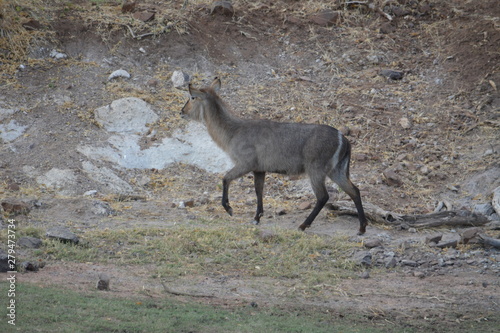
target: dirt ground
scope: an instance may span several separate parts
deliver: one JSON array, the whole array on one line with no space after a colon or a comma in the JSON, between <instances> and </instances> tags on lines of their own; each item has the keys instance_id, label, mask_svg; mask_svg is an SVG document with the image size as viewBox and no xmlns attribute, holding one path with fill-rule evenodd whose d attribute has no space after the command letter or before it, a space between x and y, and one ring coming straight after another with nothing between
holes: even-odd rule
<instances>
[{"instance_id":1,"label":"dirt ground","mask_svg":"<svg viewBox=\"0 0 500 333\"><path fill-rule=\"evenodd\" d=\"M204 85L218 75L223 81L221 95L241 117L328 124L342 130L353 144L352 179L359 186L364 201L401 214L423 214L432 212L440 201L449 202L454 209L474 210L475 205L491 202L493 190L500 185L500 93L500 8L495 1L393 1L381 9L395 18L391 21L363 7L347 7L339 1L233 1L234 15L210 11L210 2L189 1L183 10L183 1L141 1L134 12L155 12L155 19L148 23L135 21L116 2L82 1L56 3L42 16L35 16L36 8L23 7L19 14L24 22L37 22L24 30L31 40L24 55L18 57L13 49L0 48L0 103L2 124L12 121L25 128L21 136L0 146L0 197L16 198L33 205L29 215L17 217L19 222L44 229L59 224L82 234L88 229L131 228L136 225L158 227L191 220L220 218L224 213L219 205L221 174L213 174L190 165L174 164L164 169L124 169L104 160L93 162L100 168L109 168L132 188L139 200L112 203L119 213L110 217L97 216L90 208L94 199L82 194L95 189L98 198L110 201L119 194L109 190L105 182L90 178L81 165L88 159L77 150L83 144L105 145L111 134L95 123L94 110L121 97L140 97L152 105L160 118L140 141L144 148L149 147L186 125L179 115L187 93L173 88L170 78L174 69L189 72L195 85ZM294 287L294 282L244 276L183 276L175 284L179 293L215 296L199 300L222 305L250 302L318 307L336 312L355 311L372 320L404 321L437 325L439 332L448 327L460 331L462 322L491 320L500 314L500 254L498 250L472 247L439 251L422 245L426 236L437 231L450 239L461 233L460 227L435 230L396 230L383 225L370 225L366 236L355 241L376 237L385 239L381 255L399 250L400 258L423 263L416 267L400 264L397 269L372 271L369 278L348 279L333 285L320 285L314 295ZM35 273L21 275L20 280L42 284L59 285L82 291L94 285L98 273L105 270L113 279L112 293L122 296L142 294L158 298L165 293L163 286L147 275L148 268L86 263L64 263L48 260L46 267ZM269 175L265 184L265 214L261 228L296 228L309 213L298 209L301 202L315 200L306 179ZM232 184L231 198L237 224L251 219L254 209L253 183L250 176ZM324 210L307 232L325 235L344 234L354 236L358 220L350 217L334 217ZM71 170L76 177L68 193L42 185L36 179L53 169ZM340 19L328 27L315 24L310 18L325 8L334 9ZM118 68L127 70L132 78L108 81L109 74ZM390 80L379 73L387 69L404 73L401 80ZM178 202L194 199L194 208L179 209ZM332 201L349 198L331 187ZM68 56L57 60L49 54L54 49ZM498 230L485 230L490 236L498 238ZM140 39L133 39L131 31L137 36L154 32ZM398 179L392 181L383 175L391 173Z\"/></svg>"}]
</instances>

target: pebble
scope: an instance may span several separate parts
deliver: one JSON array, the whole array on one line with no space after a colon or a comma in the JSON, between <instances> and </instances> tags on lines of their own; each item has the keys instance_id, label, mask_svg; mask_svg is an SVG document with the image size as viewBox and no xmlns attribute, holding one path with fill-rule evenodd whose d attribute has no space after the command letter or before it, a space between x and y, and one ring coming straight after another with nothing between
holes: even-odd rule
<instances>
[{"instance_id":1,"label":"pebble","mask_svg":"<svg viewBox=\"0 0 500 333\"><path fill-rule=\"evenodd\" d=\"M182 71L174 71L171 78L172 83L175 88L179 89L188 85L190 81L190 76L186 73Z\"/></svg>"},{"instance_id":2,"label":"pebble","mask_svg":"<svg viewBox=\"0 0 500 333\"><path fill-rule=\"evenodd\" d=\"M124 78L129 79L131 76L126 70L120 69L111 73L108 78L108 81L110 81L117 78Z\"/></svg>"}]
</instances>

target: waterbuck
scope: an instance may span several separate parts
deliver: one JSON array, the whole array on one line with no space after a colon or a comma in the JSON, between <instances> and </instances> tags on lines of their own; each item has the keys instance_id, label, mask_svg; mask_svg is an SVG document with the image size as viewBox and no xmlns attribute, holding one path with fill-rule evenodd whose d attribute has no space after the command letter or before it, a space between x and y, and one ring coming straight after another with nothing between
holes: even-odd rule
<instances>
[{"instance_id":1,"label":"waterbuck","mask_svg":"<svg viewBox=\"0 0 500 333\"><path fill-rule=\"evenodd\" d=\"M208 88L196 89L189 84L190 98L182 108L181 117L204 123L210 135L217 145L227 153L235 164L225 175L223 181L222 205L232 217L233 210L229 204L228 193L230 182L250 172L254 173L254 182L257 199L257 207L254 223L258 224L263 214L263 204L262 197L266 172L292 175L305 173L309 176L317 201L311 213L299 227L302 231L308 228L329 199L325 183L326 175L351 197L357 209L360 223L359 234L365 234L367 223L363 208L359 190L349 179L349 170L351 147L347 139L335 128L325 125L274 122L267 120L251 120L238 118L228 110L225 104L217 94L222 82L217 77Z\"/></svg>"}]
</instances>

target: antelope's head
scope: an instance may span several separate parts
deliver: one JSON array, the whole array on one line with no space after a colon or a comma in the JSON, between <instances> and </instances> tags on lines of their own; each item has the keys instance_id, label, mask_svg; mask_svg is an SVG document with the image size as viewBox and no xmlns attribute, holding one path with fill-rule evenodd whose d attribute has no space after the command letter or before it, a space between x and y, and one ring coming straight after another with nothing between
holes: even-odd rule
<instances>
[{"instance_id":1,"label":"antelope's head","mask_svg":"<svg viewBox=\"0 0 500 333\"><path fill-rule=\"evenodd\" d=\"M213 81L210 86L200 89L196 89L190 83L188 87L189 91L189 99L184 106L181 111L181 117L185 119L190 119L201 122L204 122L204 115L210 108L214 107L215 99L213 98L219 90L221 85L220 79L217 76Z\"/></svg>"}]
</instances>

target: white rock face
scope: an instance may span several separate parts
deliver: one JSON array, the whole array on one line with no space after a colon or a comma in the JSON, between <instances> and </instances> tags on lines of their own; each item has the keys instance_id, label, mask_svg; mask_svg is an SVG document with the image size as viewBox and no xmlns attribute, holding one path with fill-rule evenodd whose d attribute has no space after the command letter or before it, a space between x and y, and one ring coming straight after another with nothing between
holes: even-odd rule
<instances>
[{"instance_id":1,"label":"white rock face","mask_svg":"<svg viewBox=\"0 0 500 333\"><path fill-rule=\"evenodd\" d=\"M109 105L98 108L94 111L96 121L106 129L111 132L128 133L145 133L148 129L145 124L156 122L159 119L155 112L151 109L150 105L141 99L133 97L128 97L113 101L110 105Z\"/></svg>"},{"instance_id":2,"label":"white rock face","mask_svg":"<svg viewBox=\"0 0 500 333\"><path fill-rule=\"evenodd\" d=\"M0 124L0 137L3 141L8 142L14 141L16 139L24 133L24 132L28 127L29 126L24 126L17 124L16 120L11 120L9 123L5 124Z\"/></svg>"},{"instance_id":3,"label":"white rock face","mask_svg":"<svg viewBox=\"0 0 500 333\"><path fill-rule=\"evenodd\" d=\"M106 186L107 191L113 193L126 194L134 192L132 186L115 174L111 169L104 167L98 167L90 162L86 161L82 163L83 169L87 176L97 182Z\"/></svg>"},{"instance_id":4,"label":"white rock face","mask_svg":"<svg viewBox=\"0 0 500 333\"><path fill-rule=\"evenodd\" d=\"M39 184L55 190L62 195L73 195L76 191L77 178L73 170L67 169L63 169L53 168L44 174L37 177L36 178L37 183Z\"/></svg>"},{"instance_id":5,"label":"white rock face","mask_svg":"<svg viewBox=\"0 0 500 333\"><path fill-rule=\"evenodd\" d=\"M113 135L108 140L110 146L104 147L80 146L78 151L89 158L95 160L102 160L110 162L124 168L150 169L151 168L162 169L173 163L180 162L193 165L210 172L218 173L229 170L233 164L227 155L213 142L204 126L198 123L190 122L184 130L176 130L171 137L165 138L159 143L147 149L141 150L139 143L140 136L134 135Z\"/></svg>"}]
</instances>

